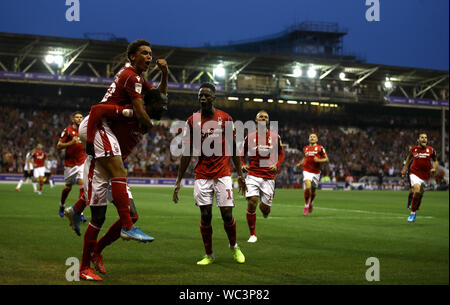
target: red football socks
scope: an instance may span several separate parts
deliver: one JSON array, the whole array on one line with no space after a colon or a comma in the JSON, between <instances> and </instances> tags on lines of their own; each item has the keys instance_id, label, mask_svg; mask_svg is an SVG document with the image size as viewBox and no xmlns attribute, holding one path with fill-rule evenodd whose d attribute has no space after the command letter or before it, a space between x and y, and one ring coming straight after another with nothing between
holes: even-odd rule
<instances>
[{"instance_id":1,"label":"red football socks","mask_svg":"<svg viewBox=\"0 0 450 305\"><path fill-rule=\"evenodd\" d=\"M111 183L112 195L114 199L114 203L117 209L122 225L125 230L130 230L134 225L131 218L130 213L130 203L127 191L127 182L126 178L111 178Z\"/></svg>"},{"instance_id":2,"label":"red football socks","mask_svg":"<svg viewBox=\"0 0 450 305\"><path fill-rule=\"evenodd\" d=\"M201 222L200 226L200 230L205 249L205 253L208 255L212 255L213 252L212 247L212 227L210 223L209 224L205 224L202 220Z\"/></svg>"},{"instance_id":3,"label":"red football socks","mask_svg":"<svg viewBox=\"0 0 450 305\"><path fill-rule=\"evenodd\" d=\"M106 247L114 242L118 239L120 238L120 233L122 228L122 224L120 219L119 219L111 226L105 234L101 237L96 246L94 252L100 254L104 249ZM134 224L138 219L138 215L131 215L131 218Z\"/></svg>"},{"instance_id":4,"label":"red football socks","mask_svg":"<svg viewBox=\"0 0 450 305\"><path fill-rule=\"evenodd\" d=\"M91 221L88 226L85 232L84 236L84 240L82 256L80 270L83 270L90 267L91 256L94 251L95 247L97 243L97 238L101 228L102 227L97 225Z\"/></svg>"},{"instance_id":5,"label":"red football socks","mask_svg":"<svg viewBox=\"0 0 450 305\"><path fill-rule=\"evenodd\" d=\"M224 222L224 228L227 234L229 241L230 247L234 247L236 244L236 223L234 217L233 217L231 222L227 223Z\"/></svg>"},{"instance_id":6,"label":"red football socks","mask_svg":"<svg viewBox=\"0 0 450 305\"><path fill-rule=\"evenodd\" d=\"M305 189L304 192L305 205L309 205L310 201L311 193L308 189Z\"/></svg>"},{"instance_id":7,"label":"red football socks","mask_svg":"<svg viewBox=\"0 0 450 305\"><path fill-rule=\"evenodd\" d=\"M256 235L255 229L256 221L256 210L251 210L247 209L246 217L248 225L250 231L250 235Z\"/></svg>"},{"instance_id":8,"label":"red football socks","mask_svg":"<svg viewBox=\"0 0 450 305\"><path fill-rule=\"evenodd\" d=\"M62 190L61 197L61 205L64 205L67 198L71 190L71 188L67 187L66 187Z\"/></svg>"},{"instance_id":9,"label":"red football socks","mask_svg":"<svg viewBox=\"0 0 450 305\"><path fill-rule=\"evenodd\" d=\"M413 196L412 200L411 209L412 212L416 212L418 209L420 205L422 197L420 193L414 193Z\"/></svg>"}]
</instances>

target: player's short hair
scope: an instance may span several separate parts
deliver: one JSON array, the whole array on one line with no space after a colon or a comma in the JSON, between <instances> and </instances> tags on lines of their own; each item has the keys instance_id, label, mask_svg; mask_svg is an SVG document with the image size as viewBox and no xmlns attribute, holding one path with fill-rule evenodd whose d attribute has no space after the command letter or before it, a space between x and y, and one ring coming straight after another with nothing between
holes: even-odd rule
<instances>
[{"instance_id":1,"label":"player's short hair","mask_svg":"<svg viewBox=\"0 0 450 305\"><path fill-rule=\"evenodd\" d=\"M72 113L71 116L72 118L76 115L78 114L83 115L81 111L76 111Z\"/></svg>"},{"instance_id":2,"label":"player's short hair","mask_svg":"<svg viewBox=\"0 0 450 305\"><path fill-rule=\"evenodd\" d=\"M211 83L205 82L207 83L203 83L200 85L200 89L202 88L206 88L210 89L214 94L216 91L216 90L215 86Z\"/></svg>"},{"instance_id":3,"label":"player's short hair","mask_svg":"<svg viewBox=\"0 0 450 305\"><path fill-rule=\"evenodd\" d=\"M150 47L151 46L149 42L143 39L139 39L130 43L127 48L127 56L130 62L131 62L131 60L130 55L134 54L138 51L139 47L144 46L142 45Z\"/></svg>"},{"instance_id":4,"label":"player's short hair","mask_svg":"<svg viewBox=\"0 0 450 305\"><path fill-rule=\"evenodd\" d=\"M256 117L258 117L260 113L266 113L269 117L269 113L265 110L260 110L256 115Z\"/></svg>"}]
</instances>

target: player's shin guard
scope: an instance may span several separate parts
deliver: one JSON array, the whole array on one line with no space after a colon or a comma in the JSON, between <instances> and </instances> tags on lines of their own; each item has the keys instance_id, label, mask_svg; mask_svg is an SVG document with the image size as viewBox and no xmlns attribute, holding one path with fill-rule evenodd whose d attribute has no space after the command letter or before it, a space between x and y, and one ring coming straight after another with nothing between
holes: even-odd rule
<instances>
[{"instance_id":1,"label":"player's shin guard","mask_svg":"<svg viewBox=\"0 0 450 305\"><path fill-rule=\"evenodd\" d=\"M131 218L130 213L130 204L129 197L127 191L127 182L126 178L112 178L111 181L111 185L112 195L114 199L114 203L117 209L122 225L125 230L130 230L134 225Z\"/></svg>"},{"instance_id":2,"label":"player's shin guard","mask_svg":"<svg viewBox=\"0 0 450 305\"><path fill-rule=\"evenodd\" d=\"M102 227L96 224L91 221L88 226L85 232L84 236L84 240L82 256L80 270L83 270L90 267L91 254L93 253L97 243L97 238L101 228Z\"/></svg>"},{"instance_id":3,"label":"player's shin guard","mask_svg":"<svg viewBox=\"0 0 450 305\"><path fill-rule=\"evenodd\" d=\"M65 204L65 202L71 190L71 188L70 187L66 187L62 190L61 197L61 206L64 206Z\"/></svg>"},{"instance_id":4,"label":"player's shin guard","mask_svg":"<svg viewBox=\"0 0 450 305\"><path fill-rule=\"evenodd\" d=\"M256 210L253 210L247 209L246 217L248 225L250 231L250 235L256 235L255 229L256 223Z\"/></svg>"},{"instance_id":5,"label":"player's shin guard","mask_svg":"<svg viewBox=\"0 0 450 305\"><path fill-rule=\"evenodd\" d=\"M233 217L231 221L228 223L224 222L224 228L228 237L230 247L233 248L236 244L236 223L234 217Z\"/></svg>"},{"instance_id":6,"label":"player's shin guard","mask_svg":"<svg viewBox=\"0 0 450 305\"><path fill-rule=\"evenodd\" d=\"M412 199L411 210L412 212L416 212L418 209L420 205L422 196L421 195L420 193L414 193Z\"/></svg>"},{"instance_id":7,"label":"player's shin guard","mask_svg":"<svg viewBox=\"0 0 450 305\"><path fill-rule=\"evenodd\" d=\"M201 220L200 227L200 231L202 236L203 244L204 242L205 254L208 255L212 255L213 252L212 247L212 232L213 232L211 224L207 224L202 221Z\"/></svg>"}]
</instances>

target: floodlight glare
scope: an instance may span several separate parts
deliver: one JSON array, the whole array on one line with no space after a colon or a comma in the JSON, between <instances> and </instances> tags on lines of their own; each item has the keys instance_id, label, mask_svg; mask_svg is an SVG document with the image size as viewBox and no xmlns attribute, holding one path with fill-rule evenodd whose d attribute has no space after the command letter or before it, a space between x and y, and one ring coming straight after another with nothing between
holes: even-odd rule
<instances>
[{"instance_id":1,"label":"floodlight glare","mask_svg":"<svg viewBox=\"0 0 450 305\"><path fill-rule=\"evenodd\" d=\"M346 74L343 72L342 71L339 75L340 80L344 80L346 78Z\"/></svg>"},{"instance_id":2,"label":"floodlight glare","mask_svg":"<svg viewBox=\"0 0 450 305\"><path fill-rule=\"evenodd\" d=\"M45 56L45 61L49 64L53 63L54 61L54 56L50 54L49 54Z\"/></svg>"},{"instance_id":3,"label":"floodlight glare","mask_svg":"<svg viewBox=\"0 0 450 305\"><path fill-rule=\"evenodd\" d=\"M391 89L392 87L392 82L390 80L386 80L384 83L384 87L387 89Z\"/></svg>"},{"instance_id":4,"label":"floodlight glare","mask_svg":"<svg viewBox=\"0 0 450 305\"><path fill-rule=\"evenodd\" d=\"M213 71L214 75L220 77L224 77L225 75L225 70L222 64L218 64L220 65L217 65L215 69Z\"/></svg>"},{"instance_id":5,"label":"floodlight glare","mask_svg":"<svg viewBox=\"0 0 450 305\"><path fill-rule=\"evenodd\" d=\"M300 77L302 74L302 69L301 71L300 67L295 67L293 70L293 76L296 77Z\"/></svg>"},{"instance_id":6,"label":"floodlight glare","mask_svg":"<svg viewBox=\"0 0 450 305\"><path fill-rule=\"evenodd\" d=\"M317 71L315 69L311 68L307 71L307 74L309 78L313 78L316 77Z\"/></svg>"},{"instance_id":7,"label":"floodlight glare","mask_svg":"<svg viewBox=\"0 0 450 305\"><path fill-rule=\"evenodd\" d=\"M62 65L64 61L64 60L63 56L59 55L55 55L57 56L54 56L54 60L55 64L59 65L57 66L62 66Z\"/></svg>"}]
</instances>

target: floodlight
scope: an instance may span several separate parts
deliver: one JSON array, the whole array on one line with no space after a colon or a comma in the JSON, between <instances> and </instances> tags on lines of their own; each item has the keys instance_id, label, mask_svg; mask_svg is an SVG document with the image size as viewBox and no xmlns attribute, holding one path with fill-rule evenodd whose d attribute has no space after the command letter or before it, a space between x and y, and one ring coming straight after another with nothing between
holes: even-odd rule
<instances>
[{"instance_id":1,"label":"floodlight","mask_svg":"<svg viewBox=\"0 0 450 305\"><path fill-rule=\"evenodd\" d=\"M344 80L346 78L346 74L343 72L342 71L339 75L340 80Z\"/></svg>"},{"instance_id":2,"label":"floodlight","mask_svg":"<svg viewBox=\"0 0 450 305\"><path fill-rule=\"evenodd\" d=\"M214 75L218 77L224 77L225 75L225 70L223 66L223 64L220 64L216 66L213 71Z\"/></svg>"},{"instance_id":3,"label":"floodlight","mask_svg":"<svg viewBox=\"0 0 450 305\"><path fill-rule=\"evenodd\" d=\"M54 61L54 56L50 54L49 54L45 56L45 61L49 64L53 63Z\"/></svg>"},{"instance_id":4,"label":"floodlight","mask_svg":"<svg viewBox=\"0 0 450 305\"><path fill-rule=\"evenodd\" d=\"M296 77L300 77L302 75L302 71L300 67L299 68L298 66L294 68L293 71L293 76Z\"/></svg>"},{"instance_id":5,"label":"floodlight","mask_svg":"<svg viewBox=\"0 0 450 305\"><path fill-rule=\"evenodd\" d=\"M317 71L315 69L311 68L307 71L307 74L309 78L313 78L316 77L317 73Z\"/></svg>"}]
</instances>

